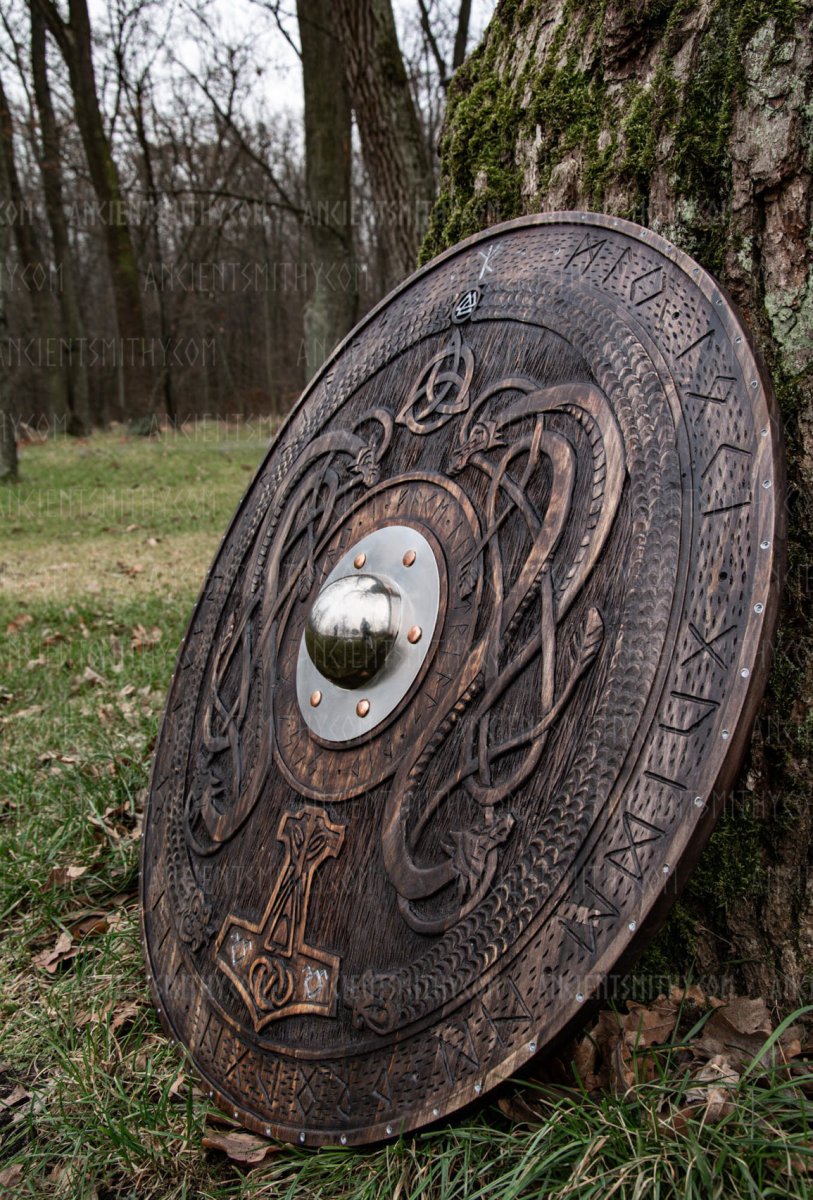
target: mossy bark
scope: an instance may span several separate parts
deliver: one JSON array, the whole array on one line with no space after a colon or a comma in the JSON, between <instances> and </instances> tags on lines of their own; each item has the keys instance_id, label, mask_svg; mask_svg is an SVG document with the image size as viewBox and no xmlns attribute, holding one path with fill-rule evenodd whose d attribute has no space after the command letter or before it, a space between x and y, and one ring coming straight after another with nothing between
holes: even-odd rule
<instances>
[{"instance_id":1,"label":"mossy bark","mask_svg":"<svg viewBox=\"0 0 813 1200\"><path fill-rule=\"evenodd\" d=\"M695 257L728 288L754 332L773 375L784 423L789 471L789 572L771 680L746 764L720 823L673 916L645 961L651 985L693 970L719 989L742 987L771 997L779 1009L809 998L813 981L813 901L807 880L813 837L813 616L810 603L813 533L813 0L501 0L482 43L453 79L442 145L441 189L423 248L424 261L457 240L496 221L540 210L586 208L628 217L665 235Z\"/></svg>"}]
</instances>

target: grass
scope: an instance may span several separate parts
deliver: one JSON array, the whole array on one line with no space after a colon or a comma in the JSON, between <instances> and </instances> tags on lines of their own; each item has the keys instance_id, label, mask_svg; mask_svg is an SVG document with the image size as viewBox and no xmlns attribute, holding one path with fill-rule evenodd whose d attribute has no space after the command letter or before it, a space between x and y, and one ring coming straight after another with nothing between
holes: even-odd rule
<instances>
[{"instance_id":1,"label":"grass","mask_svg":"<svg viewBox=\"0 0 813 1200\"><path fill-rule=\"evenodd\" d=\"M108 433L81 446L64 440L23 448L21 484L0 490L0 863L0 1178L2 1195L98 1200L254 1197L508 1200L517 1197L684 1198L812 1196L809 1079L743 1073L725 1116L713 1123L685 1101L690 1083L679 1039L626 1097L532 1080L508 1086L471 1113L394 1145L365 1152L305 1151L281 1146L251 1170L202 1145L216 1117L178 1049L165 1040L148 998L141 961L136 894L139 823L153 742L179 639L204 573L236 503L264 452L268 429L197 428L194 435L144 439Z\"/></svg>"}]
</instances>

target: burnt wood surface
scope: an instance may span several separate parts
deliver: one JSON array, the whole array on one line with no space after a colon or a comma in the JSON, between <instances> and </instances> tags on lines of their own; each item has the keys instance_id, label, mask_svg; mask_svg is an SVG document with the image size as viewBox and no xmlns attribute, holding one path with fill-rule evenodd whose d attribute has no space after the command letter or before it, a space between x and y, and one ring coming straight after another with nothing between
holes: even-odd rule
<instances>
[{"instance_id":1,"label":"burnt wood surface","mask_svg":"<svg viewBox=\"0 0 813 1200\"><path fill-rule=\"evenodd\" d=\"M277 437L223 540L181 647L156 752L143 844L143 933L150 984L166 1031L187 1047L212 1096L250 1128L307 1145L350 1145L392 1137L454 1111L506 1078L580 1019L609 973L631 958L661 920L702 848L744 751L766 678L783 555L784 498L780 435L770 385L729 299L710 276L666 241L621 219L567 212L526 218L486 231L439 257L392 294L347 338L305 393ZM324 580L359 539L390 524L415 528L433 548L441 579L439 613L429 652L413 685L389 717L347 743L321 740L308 729L297 704L296 663L306 618Z\"/></svg>"}]
</instances>

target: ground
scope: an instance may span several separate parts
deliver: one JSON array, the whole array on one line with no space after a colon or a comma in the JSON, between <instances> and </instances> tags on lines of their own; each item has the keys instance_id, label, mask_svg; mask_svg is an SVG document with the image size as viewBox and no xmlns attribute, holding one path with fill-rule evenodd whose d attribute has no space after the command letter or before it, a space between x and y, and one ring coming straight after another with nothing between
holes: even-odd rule
<instances>
[{"instance_id":1,"label":"ground","mask_svg":"<svg viewBox=\"0 0 813 1200\"><path fill-rule=\"evenodd\" d=\"M196 1197L387 1197L400 1198L617 1197L813 1196L812 1094L803 1014L794 1014L772 1034L767 1008L758 998L723 1006L691 987L656 1000L602 1013L590 1032L522 1082L511 1083L471 1111L433 1130L371 1152L302 1151L241 1134L209 1106L179 1048L167 1043L149 1000L140 953L136 891L140 829L152 748L179 641L202 579L232 512L263 454L270 427L204 425L151 437L131 437L122 429L80 443L61 438L21 447L21 483L0 488L0 910L0 1195L106 1200Z\"/></svg>"}]
</instances>

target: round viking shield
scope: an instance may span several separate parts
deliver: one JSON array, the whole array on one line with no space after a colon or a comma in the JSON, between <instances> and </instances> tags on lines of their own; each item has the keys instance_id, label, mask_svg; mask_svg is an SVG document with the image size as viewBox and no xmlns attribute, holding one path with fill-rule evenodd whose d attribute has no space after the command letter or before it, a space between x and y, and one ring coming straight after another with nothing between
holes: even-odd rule
<instances>
[{"instance_id":1,"label":"round viking shield","mask_svg":"<svg viewBox=\"0 0 813 1200\"><path fill-rule=\"evenodd\" d=\"M460 1108L514 1072L579 1019L608 976L640 948L668 907L711 830L717 806L742 757L766 677L783 540L780 438L771 389L732 305L712 277L664 239L620 219L572 212L521 219L486 231L436 259L388 297L349 335L306 391L274 441L216 556L179 654L156 752L143 844L143 929L150 983L165 1029L187 1048L211 1095L250 1128L307 1145L360 1143L397 1136Z\"/></svg>"}]
</instances>

